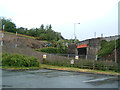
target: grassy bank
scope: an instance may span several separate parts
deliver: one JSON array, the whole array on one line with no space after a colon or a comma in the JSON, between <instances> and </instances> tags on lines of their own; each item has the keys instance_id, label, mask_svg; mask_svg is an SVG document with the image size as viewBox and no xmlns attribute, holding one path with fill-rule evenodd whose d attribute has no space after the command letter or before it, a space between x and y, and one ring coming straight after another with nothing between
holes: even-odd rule
<instances>
[{"instance_id":1,"label":"grassy bank","mask_svg":"<svg viewBox=\"0 0 120 90\"><path fill-rule=\"evenodd\" d=\"M87 69L83 69L71 67L67 67L61 66L63 67L57 66L48 65L44 64L42 64L41 63L40 68L53 69L57 70L70 71L81 72L90 73L103 74L116 75L120 75L120 73L119 73L112 71L107 71L95 70Z\"/></svg>"},{"instance_id":2,"label":"grassy bank","mask_svg":"<svg viewBox=\"0 0 120 90\"><path fill-rule=\"evenodd\" d=\"M120 73L119 73L112 71L107 71L95 70L87 69L83 69L71 67L57 66L48 65L44 64L40 64L40 66L38 67L15 67L7 66L3 66L2 69L13 70L34 70L43 69L47 69L58 70L67 71L80 72L87 73L100 74L113 75L120 75Z\"/></svg>"}]
</instances>

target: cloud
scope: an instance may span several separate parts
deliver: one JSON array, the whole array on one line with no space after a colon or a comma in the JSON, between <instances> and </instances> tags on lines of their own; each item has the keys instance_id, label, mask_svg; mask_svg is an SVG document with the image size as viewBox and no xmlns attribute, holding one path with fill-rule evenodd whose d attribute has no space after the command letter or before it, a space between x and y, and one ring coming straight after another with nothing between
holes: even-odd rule
<instances>
[{"instance_id":1,"label":"cloud","mask_svg":"<svg viewBox=\"0 0 120 90\"><path fill-rule=\"evenodd\" d=\"M1 0L0 4L0 8L3 10L0 9L0 14L7 17L12 19L16 24L18 27L22 26L27 28L40 27L41 24L51 24L56 25L57 23L57 26L53 26L54 29L61 32L65 34L67 31L65 33L65 30L70 30L71 33L73 29L71 25L76 22L78 22L83 23L80 25L82 28L82 24L85 24L83 28L88 25L86 23L91 21L95 21L96 19L100 19L109 14L114 6L117 4L118 0ZM71 38L71 36L63 35L70 38ZM87 31L88 29L84 29ZM80 33L82 32L77 32ZM63 28L60 28L61 27ZM89 29L90 30L90 27Z\"/></svg>"}]
</instances>

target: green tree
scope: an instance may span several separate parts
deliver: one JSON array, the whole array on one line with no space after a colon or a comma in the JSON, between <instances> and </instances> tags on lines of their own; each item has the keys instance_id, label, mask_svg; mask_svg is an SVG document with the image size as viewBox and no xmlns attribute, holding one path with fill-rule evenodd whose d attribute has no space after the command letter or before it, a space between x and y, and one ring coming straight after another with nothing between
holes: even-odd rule
<instances>
[{"instance_id":1,"label":"green tree","mask_svg":"<svg viewBox=\"0 0 120 90\"><path fill-rule=\"evenodd\" d=\"M28 32L28 35L33 36L35 36L35 32L34 29L30 29Z\"/></svg>"},{"instance_id":2,"label":"green tree","mask_svg":"<svg viewBox=\"0 0 120 90\"><path fill-rule=\"evenodd\" d=\"M11 32L15 33L16 31L16 26L10 19L6 19L3 17L1 18L2 22L2 25L5 25L5 31Z\"/></svg>"}]
</instances>

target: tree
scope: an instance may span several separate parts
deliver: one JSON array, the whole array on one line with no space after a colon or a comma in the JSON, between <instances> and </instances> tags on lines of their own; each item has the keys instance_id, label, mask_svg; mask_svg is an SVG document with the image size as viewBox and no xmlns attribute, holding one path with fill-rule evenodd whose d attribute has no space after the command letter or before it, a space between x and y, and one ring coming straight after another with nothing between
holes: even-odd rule
<instances>
[{"instance_id":1,"label":"tree","mask_svg":"<svg viewBox=\"0 0 120 90\"><path fill-rule=\"evenodd\" d=\"M39 27L41 28L35 28L37 29L33 28L29 30L28 29L23 27L17 28L16 29L16 25L9 19L2 18L0 17L1 22L2 20L2 25L5 25L5 31L11 32L15 33L16 31L21 34L30 35L28 36L40 37L37 39L43 40L54 41L52 40L57 41L61 40L59 39L64 39L61 35L60 33L56 32L53 30L52 31L52 27L51 24L46 26L46 27L45 29L43 24Z\"/></svg>"},{"instance_id":2,"label":"tree","mask_svg":"<svg viewBox=\"0 0 120 90\"><path fill-rule=\"evenodd\" d=\"M52 30L52 28L51 23L48 28L48 29Z\"/></svg>"},{"instance_id":3,"label":"tree","mask_svg":"<svg viewBox=\"0 0 120 90\"><path fill-rule=\"evenodd\" d=\"M30 29L28 32L28 35L31 36L35 36L34 29Z\"/></svg>"},{"instance_id":4,"label":"tree","mask_svg":"<svg viewBox=\"0 0 120 90\"><path fill-rule=\"evenodd\" d=\"M40 34L45 33L44 25L42 24L40 27Z\"/></svg>"},{"instance_id":5,"label":"tree","mask_svg":"<svg viewBox=\"0 0 120 90\"><path fill-rule=\"evenodd\" d=\"M12 22L10 21L12 20L3 18L1 19L2 21L2 25L5 25L5 31L11 32L15 33L16 31L16 25ZM3 28L2 27L2 29L3 29Z\"/></svg>"}]
</instances>

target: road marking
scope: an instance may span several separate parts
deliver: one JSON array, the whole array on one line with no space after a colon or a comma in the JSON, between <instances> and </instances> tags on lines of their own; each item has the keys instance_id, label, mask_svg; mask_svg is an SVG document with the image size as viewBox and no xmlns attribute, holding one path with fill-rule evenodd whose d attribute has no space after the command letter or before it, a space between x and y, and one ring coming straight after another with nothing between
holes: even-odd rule
<instances>
[{"instance_id":1,"label":"road marking","mask_svg":"<svg viewBox=\"0 0 120 90\"><path fill-rule=\"evenodd\" d=\"M92 82L103 81L111 78L98 78L100 79L95 79L86 81L82 81L87 83L89 82Z\"/></svg>"}]
</instances>

